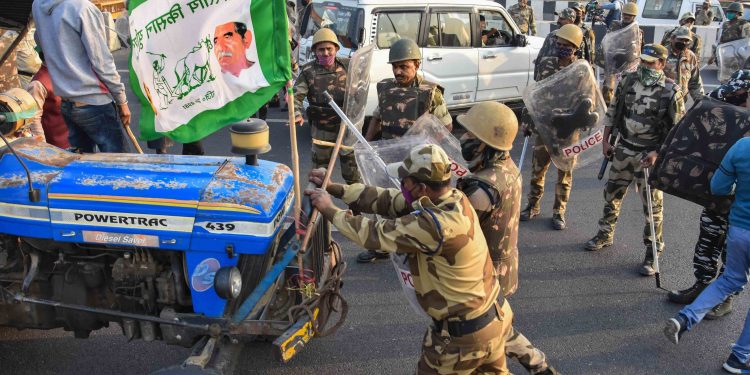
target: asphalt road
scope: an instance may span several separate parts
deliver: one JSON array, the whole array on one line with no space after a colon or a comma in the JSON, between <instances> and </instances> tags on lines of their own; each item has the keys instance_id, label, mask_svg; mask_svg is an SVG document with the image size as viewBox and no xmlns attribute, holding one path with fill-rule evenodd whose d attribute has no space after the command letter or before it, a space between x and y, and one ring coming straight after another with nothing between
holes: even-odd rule
<instances>
[{"instance_id":1,"label":"asphalt road","mask_svg":"<svg viewBox=\"0 0 750 375\"><path fill-rule=\"evenodd\" d=\"M614 246L597 253L582 251L582 244L595 234L603 205L602 182L595 180L599 165L590 165L577 171L568 211L568 230L554 231L550 224L555 172L548 172L547 193L543 200L543 216L520 226L520 290L509 300L515 313L515 326L547 354L551 363L564 374L718 374L732 344L741 330L749 304L745 293L736 300L735 312L718 321L707 321L685 336L680 346L674 346L662 336L661 330L665 321L680 308L667 302L665 292L655 289L653 278L640 277L636 271L644 253L641 237L643 222L640 200L632 189L624 203ZM350 307L348 320L335 336L313 340L291 363L284 365L274 361L269 343L256 343L245 347L241 353L238 374L411 374L414 370L426 324L411 311L402 295L391 265L387 262L366 265L356 264L355 258L360 249L336 233L334 238L341 243L349 265L343 291ZM126 341L117 326L94 333L89 340L75 340L70 333L57 330L43 332L0 329L0 374L143 374L181 362L189 354L187 349L171 347L159 342ZM672 196L665 196L665 232L667 250L662 259L662 281L668 288L685 287L692 283L692 252L697 236L700 207ZM272 108L270 119L273 149L265 158L286 163L290 160L288 130L283 124L286 113ZM229 137L225 129L205 139L208 153L212 155L229 155ZM302 127L299 136L303 170L309 169L309 127ZM120 50L116 55L120 69L126 69L126 54ZM519 138L512 153L517 161L523 140ZM530 154L523 166L525 182L530 168ZM526 373L518 364L510 364L514 374ZM131 109L137 116L138 102L131 96Z\"/></svg>"}]
</instances>

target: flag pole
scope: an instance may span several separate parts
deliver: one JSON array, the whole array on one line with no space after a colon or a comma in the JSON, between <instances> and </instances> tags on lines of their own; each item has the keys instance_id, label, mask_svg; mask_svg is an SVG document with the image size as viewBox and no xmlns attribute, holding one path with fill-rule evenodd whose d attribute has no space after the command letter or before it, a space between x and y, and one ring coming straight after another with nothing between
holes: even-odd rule
<instances>
[{"instance_id":1,"label":"flag pole","mask_svg":"<svg viewBox=\"0 0 750 375\"><path fill-rule=\"evenodd\" d=\"M294 212L296 239L300 240L301 229L300 216L302 210L301 201L302 197L300 185L299 158L297 144L294 99L293 90L291 81L287 81L286 87L287 91L286 99L288 106L290 136L292 159L292 167L294 179L294 192L295 196L294 205ZM304 270L303 265L302 254L306 249L301 249L297 256L297 261L300 275L302 275Z\"/></svg>"}]
</instances>

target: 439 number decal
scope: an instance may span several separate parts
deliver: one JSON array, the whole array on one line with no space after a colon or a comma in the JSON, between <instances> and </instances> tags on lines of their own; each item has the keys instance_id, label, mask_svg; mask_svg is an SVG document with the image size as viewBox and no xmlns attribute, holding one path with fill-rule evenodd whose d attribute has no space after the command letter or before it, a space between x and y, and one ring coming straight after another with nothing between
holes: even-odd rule
<instances>
[{"instance_id":1,"label":"439 number decal","mask_svg":"<svg viewBox=\"0 0 750 375\"><path fill-rule=\"evenodd\" d=\"M234 231L236 227L235 224L230 223L212 222L208 222L205 224L205 228L210 230L217 231L230 231L228 232Z\"/></svg>"}]
</instances>

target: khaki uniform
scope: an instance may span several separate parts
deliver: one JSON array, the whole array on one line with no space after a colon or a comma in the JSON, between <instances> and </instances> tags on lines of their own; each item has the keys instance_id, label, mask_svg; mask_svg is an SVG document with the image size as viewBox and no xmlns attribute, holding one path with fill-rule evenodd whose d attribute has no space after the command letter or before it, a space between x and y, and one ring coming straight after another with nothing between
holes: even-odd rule
<instances>
[{"instance_id":1,"label":"khaki uniform","mask_svg":"<svg viewBox=\"0 0 750 375\"><path fill-rule=\"evenodd\" d=\"M669 53L664 71L665 75L676 82L681 89L683 98L687 98L688 92L695 102L700 99L704 94L702 82L699 69L699 61L697 56L691 51L687 49L680 54L676 54L669 44L667 47Z\"/></svg>"},{"instance_id":2,"label":"khaki uniform","mask_svg":"<svg viewBox=\"0 0 750 375\"><path fill-rule=\"evenodd\" d=\"M479 373L508 374L504 344L512 323L512 312L508 303L503 300L485 238L480 229L477 216L465 195L458 190L452 188L434 202L425 196L408 206L399 189L384 189L357 184L347 186L335 184L327 188L330 194L341 199L355 212L378 214L385 218L375 220L332 207L322 211L323 216L328 220L347 238L368 249L407 254L417 299L426 313L436 321L441 321L442 327L431 326L425 335L417 374L467 374ZM445 322L474 319L482 316L494 307L497 312L495 319L474 333L453 337L448 334Z\"/></svg>"},{"instance_id":3,"label":"khaki uniform","mask_svg":"<svg viewBox=\"0 0 750 375\"><path fill-rule=\"evenodd\" d=\"M602 93L605 103L609 105L612 99L615 87L616 82L616 77L613 75L605 75L603 82ZM608 32L616 31L628 25L623 25L621 21L613 21L609 27ZM643 30L639 28L641 48L645 45L644 40L643 34ZM604 57L604 53L599 54L603 62ZM603 66L603 63L600 65Z\"/></svg>"},{"instance_id":4,"label":"khaki uniform","mask_svg":"<svg viewBox=\"0 0 750 375\"><path fill-rule=\"evenodd\" d=\"M390 139L402 137L411 125L422 115L426 113L431 113L439 119L447 126L451 125L452 119L449 113L442 93L443 89L438 85L428 81L417 75L411 87L400 87L394 79L385 79L377 84L378 100L378 105L373 114L373 118L380 120L383 139Z\"/></svg>"},{"instance_id":5,"label":"khaki uniform","mask_svg":"<svg viewBox=\"0 0 750 375\"><path fill-rule=\"evenodd\" d=\"M506 297L512 295L518 289L518 250L517 246L522 184L519 170L507 153L495 160L492 164L468 177L459 181L458 188L468 196L478 216L502 290ZM522 334L511 327L505 345L505 352L508 357L517 359L530 373L537 373L549 367L544 353L538 349Z\"/></svg>"},{"instance_id":6,"label":"khaki uniform","mask_svg":"<svg viewBox=\"0 0 750 375\"><path fill-rule=\"evenodd\" d=\"M695 25L698 26L705 26L710 25L710 24L713 20L713 13L711 9L705 10L704 11L701 7L695 14Z\"/></svg>"},{"instance_id":7,"label":"khaki uniform","mask_svg":"<svg viewBox=\"0 0 750 375\"><path fill-rule=\"evenodd\" d=\"M689 45L689 50L693 52L699 61L700 61L702 46L702 39L697 33L692 33L692 42L690 46ZM671 47L671 38L672 34L678 27L666 32L665 33L662 39L661 44L668 49L672 48Z\"/></svg>"},{"instance_id":8,"label":"khaki uniform","mask_svg":"<svg viewBox=\"0 0 750 375\"><path fill-rule=\"evenodd\" d=\"M0 67L0 92L4 92L12 88L20 88L21 86L19 79L16 61L16 52L14 51L9 54L7 59ZM12 32L0 29L0 55L4 54L13 42L15 38Z\"/></svg>"},{"instance_id":9,"label":"khaki uniform","mask_svg":"<svg viewBox=\"0 0 750 375\"><path fill-rule=\"evenodd\" d=\"M539 135L536 135L533 149L531 178L530 181L530 190L528 196L528 206L535 211L539 209L539 204L544 192L544 182L546 173L551 163L551 159L550 154ZM558 169L558 176L555 191L555 200L553 208L553 213L564 216L572 185L572 170L565 171ZM538 76L537 81L542 80L561 70L558 57L544 57L539 65Z\"/></svg>"},{"instance_id":10,"label":"khaki uniform","mask_svg":"<svg viewBox=\"0 0 750 375\"><path fill-rule=\"evenodd\" d=\"M681 119L685 112L681 90L663 76L656 84L646 87L637 78L635 73L630 73L619 84L614 98L608 109L604 124L611 127L620 122L620 141L615 149L604 194L605 204L602 217L599 221L599 232L611 239L614 235L615 225L619 215L621 204L630 184L635 180L641 194L645 223L643 233L643 242L649 250L651 246L648 207L643 171L639 161L648 151L657 151L670 129ZM663 249L662 221L663 197L661 190L651 188L651 197L658 250ZM621 100L625 100L623 114L616 115L617 104Z\"/></svg>"},{"instance_id":11,"label":"khaki uniform","mask_svg":"<svg viewBox=\"0 0 750 375\"><path fill-rule=\"evenodd\" d=\"M536 35L536 30L535 19L533 11L533 8L527 5L522 9L519 4L515 4L507 9L509 13L515 22L519 27L522 33L534 36Z\"/></svg>"},{"instance_id":12,"label":"khaki uniform","mask_svg":"<svg viewBox=\"0 0 750 375\"><path fill-rule=\"evenodd\" d=\"M301 116L302 102L307 96L309 104L307 111L308 120L311 124L312 138L323 141L335 142L340 128L342 126L340 117L335 113L328 103L323 92L328 91L339 106L343 108L346 95L346 81L349 59L336 58L333 70L328 70L316 61L309 62L303 66L294 86L295 116ZM360 182L360 176L353 152L343 150L339 153L341 164L342 176L347 183ZM313 143L312 148L312 154L313 168L326 168L330 160L333 148L329 146L318 145Z\"/></svg>"}]
</instances>

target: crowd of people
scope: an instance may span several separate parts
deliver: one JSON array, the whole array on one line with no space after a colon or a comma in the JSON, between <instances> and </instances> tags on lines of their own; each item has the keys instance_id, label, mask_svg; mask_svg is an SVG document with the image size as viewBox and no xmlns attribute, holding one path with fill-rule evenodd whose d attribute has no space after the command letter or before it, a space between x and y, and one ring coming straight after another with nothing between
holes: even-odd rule
<instances>
[{"instance_id":1,"label":"crowd of people","mask_svg":"<svg viewBox=\"0 0 750 375\"><path fill-rule=\"evenodd\" d=\"M465 131L460 139L462 154L472 173L452 186L451 159L438 145L416 146L404 161L389 165L386 172L402 184L397 190L364 185L351 149L332 156L331 146L342 123L323 95L327 91L343 107L349 60L336 56L342 45L333 31L323 28L316 32L311 45L315 59L300 67L294 86L295 124L310 123L313 138L311 182L320 186L330 158L339 156L344 184L332 183L325 189L307 189L313 205L345 236L365 249L356 260L367 264L396 252L406 254L420 305L433 320L424 338L418 374L508 373L506 357L517 359L531 374L557 374L543 353L512 325L513 313L507 299L518 290L518 222L531 220L540 215L545 176L551 164L551 151L525 112L519 118L507 105L483 101L455 119ZM125 91L104 37L106 32L100 11L87 0L36 0L32 8L36 29L33 39L27 34L0 70L0 90L24 86L35 99L40 110L29 131L33 137L76 152L124 152L126 148L122 128L129 126L131 116ZM597 251L612 245L621 205L630 185L635 182L643 200L645 256L638 271L646 277L656 274L655 260L665 249L663 237L662 191L648 187L645 178L669 132L684 117L687 96L698 102L705 96L698 66L702 40L690 30L696 24L705 24L713 18L708 1L695 15L689 12L679 18L680 25L664 34L660 44L643 44L643 32L635 32L633 42L642 47L637 66L620 78L608 73L600 90L607 107L604 126L603 155L612 159L604 195L604 206L597 234L583 245L586 250ZM719 318L731 311L732 298L745 287L750 268L750 141L742 139L730 148L711 182L712 194L736 196L729 215L705 208L700 217L700 235L694 251L695 285L669 293L669 301L687 305L665 325L664 334L675 343L704 318ZM394 77L377 83L378 104L364 137L369 141L400 139L422 114L433 114L450 132L454 125L438 82L430 82L419 74L422 58L419 45L410 39L400 39L391 45L388 59ZM603 51L596 49L594 31L584 23L587 8L581 3L558 12L558 28L548 35L535 63L534 79L542 82L578 62L603 65ZM521 208L522 178L509 153L518 132L535 138L527 204ZM731 80L709 94L712 98L741 107L749 107L750 69L736 71ZM566 209L573 183L573 170L558 170L551 224L556 231L566 229ZM608 33L623 30L636 20L638 5L614 0L598 7L607 11ZM743 9L740 3L729 5L719 44L750 37L750 25L742 17ZM750 321L723 366L730 373L750 373ZM508 10L523 33L536 34L533 10L522 0ZM204 154L200 142L184 145L183 154ZM16 37L7 31L0 35L0 50ZM159 153L167 152L168 138L152 143ZM337 208L331 197L339 198L351 211ZM309 103L303 117L303 100Z\"/></svg>"}]
</instances>

